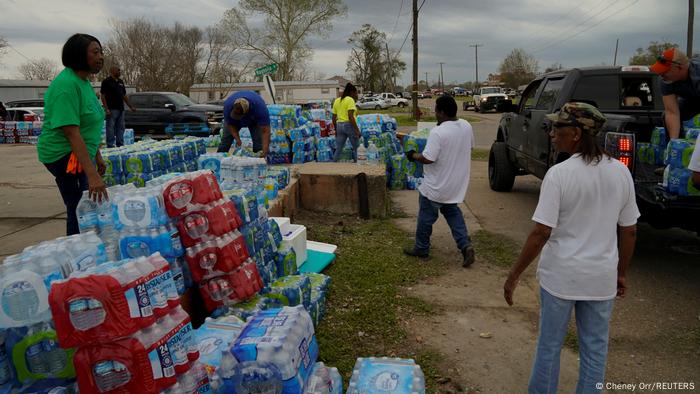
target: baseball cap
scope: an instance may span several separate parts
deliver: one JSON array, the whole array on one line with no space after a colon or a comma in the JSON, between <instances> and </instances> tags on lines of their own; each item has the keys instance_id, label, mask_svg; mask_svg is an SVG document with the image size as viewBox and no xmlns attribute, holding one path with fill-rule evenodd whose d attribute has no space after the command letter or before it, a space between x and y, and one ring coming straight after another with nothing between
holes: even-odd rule
<instances>
[{"instance_id":1,"label":"baseball cap","mask_svg":"<svg viewBox=\"0 0 700 394\"><path fill-rule=\"evenodd\" d=\"M680 61L685 55L680 51L676 48L670 48L663 51L661 55L657 57L657 61L649 67L652 71L658 74L663 74L670 70L672 64L681 64Z\"/></svg>"},{"instance_id":2,"label":"baseball cap","mask_svg":"<svg viewBox=\"0 0 700 394\"><path fill-rule=\"evenodd\" d=\"M234 119L238 119L242 118L242 115L248 113L250 104L248 100L244 98L239 98L234 101L234 105L231 111L231 117ZM236 106L240 106L243 112L241 115L235 114L235 108Z\"/></svg>"},{"instance_id":3,"label":"baseball cap","mask_svg":"<svg viewBox=\"0 0 700 394\"><path fill-rule=\"evenodd\" d=\"M606 121L605 117L597 108L590 104L581 102L570 102L563 105L561 109L555 113L546 115L546 118L552 121L555 126L575 126L581 128L581 130L591 135L596 136Z\"/></svg>"}]
</instances>

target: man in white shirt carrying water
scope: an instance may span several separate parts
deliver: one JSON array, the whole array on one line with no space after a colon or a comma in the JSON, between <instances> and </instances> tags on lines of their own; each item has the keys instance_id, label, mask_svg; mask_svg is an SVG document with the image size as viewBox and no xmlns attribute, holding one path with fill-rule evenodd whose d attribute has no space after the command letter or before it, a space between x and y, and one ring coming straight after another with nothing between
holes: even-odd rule
<instances>
[{"instance_id":1,"label":"man in white shirt carrying water","mask_svg":"<svg viewBox=\"0 0 700 394\"><path fill-rule=\"evenodd\" d=\"M414 248L403 249L405 254L421 258L427 258L429 254L432 226L438 218L439 213L443 214L451 230L454 239L463 257L462 267L469 267L474 261L474 250L471 244L466 225L458 204L464 201L470 177L471 151L475 142L471 125L467 121L456 118L457 108L455 100L450 96L441 96L436 101L435 110L438 126L432 129L423 152L408 151L406 155L409 161L417 161L424 164L424 179L419 189L419 209Z\"/></svg>"}]
</instances>

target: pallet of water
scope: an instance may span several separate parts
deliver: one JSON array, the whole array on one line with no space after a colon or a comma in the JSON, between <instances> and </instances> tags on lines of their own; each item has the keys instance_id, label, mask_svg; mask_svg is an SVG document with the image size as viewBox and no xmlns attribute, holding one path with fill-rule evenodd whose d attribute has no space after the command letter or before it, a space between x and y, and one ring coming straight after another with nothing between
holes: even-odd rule
<instances>
[{"instance_id":1,"label":"pallet of water","mask_svg":"<svg viewBox=\"0 0 700 394\"><path fill-rule=\"evenodd\" d=\"M700 190L694 186L692 179L692 171L687 168L694 151L697 145L691 140L683 139L672 139L668 144L665 157L665 163L667 166L664 172L663 183L669 193L682 196L700 196ZM694 132L695 139L698 139Z\"/></svg>"}]
</instances>

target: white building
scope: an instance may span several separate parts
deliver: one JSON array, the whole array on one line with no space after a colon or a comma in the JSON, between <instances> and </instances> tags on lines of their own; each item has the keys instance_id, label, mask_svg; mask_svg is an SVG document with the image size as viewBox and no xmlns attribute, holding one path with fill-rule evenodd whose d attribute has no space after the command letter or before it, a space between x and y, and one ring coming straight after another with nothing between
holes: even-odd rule
<instances>
[{"instance_id":1,"label":"white building","mask_svg":"<svg viewBox=\"0 0 700 394\"><path fill-rule=\"evenodd\" d=\"M34 99L43 98L46 91L52 81L30 80L20 80L0 79L0 101L5 102L16 100ZM97 94L100 89L101 82L92 82L93 88ZM127 85L126 88L127 93L132 93L137 90L132 86Z\"/></svg>"},{"instance_id":2,"label":"white building","mask_svg":"<svg viewBox=\"0 0 700 394\"><path fill-rule=\"evenodd\" d=\"M321 100L333 100L338 96L338 92L342 89L336 80L326 80L322 81L275 81L276 102L280 104L303 104L310 101ZM272 104L273 100L264 87L263 82L252 82L250 83L222 84L195 84L190 89L190 98L197 103L204 103L224 99L234 92L245 90L250 90L259 93L268 104Z\"/></svg>"}]
</instances>

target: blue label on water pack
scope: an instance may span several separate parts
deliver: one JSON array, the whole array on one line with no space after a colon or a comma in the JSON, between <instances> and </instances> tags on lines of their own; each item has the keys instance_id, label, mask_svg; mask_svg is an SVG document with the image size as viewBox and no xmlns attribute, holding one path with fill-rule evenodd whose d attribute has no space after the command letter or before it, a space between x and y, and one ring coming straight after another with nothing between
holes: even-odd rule
<instances>
[{"instance_id":1,"label":"blue label on water pack","mask_svg":"<svg viewBox=\"0 0 700 394\"><path fill-rule=\"evenodd\" d=\"M151 363L152 370L154 378L168 378L175 375L172 356L170 352L167 344L162 344L149 353L149 359Z\"/></svg>"},{"instance_id":2,"label":"blue label on water pack","mask_svg":"<svg viewBox=\"0 0 700 394\"><path fill-rule=\"evenodd\" d=\"M130 289L125 293L125 297L129 306L130 311L130 315L132 318L153 316L153 312L145 282L141 283Z\"/></svg>"}]
</instances>

